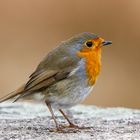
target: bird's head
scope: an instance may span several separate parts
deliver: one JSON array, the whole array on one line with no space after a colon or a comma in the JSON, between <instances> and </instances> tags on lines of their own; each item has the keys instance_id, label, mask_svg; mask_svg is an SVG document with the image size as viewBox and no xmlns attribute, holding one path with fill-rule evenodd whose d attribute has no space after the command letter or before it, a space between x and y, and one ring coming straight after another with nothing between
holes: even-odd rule
<instances>
[{"instance_id":1,"label":"bird's head","mask_svg":"<svg viewBox=\"0 0 140 140\"><path fill-rule=\"evenodd\" d=\"M87 39L83 45L80 51L81 52L85 53L83 52L87 53L93 51L97 51L103 47L104 46L106 46L112 44L112 42L110 41L106 41L102 38L101 37L97 37L95 38Z\"/></svg>"},{"instance_id":2,"label":"bird's head","mask_svg":"<svg viewBox=\"0 0 140 140\"><path fill-rule=\"evenodd\" d=\"M86 71L87 75L89 78L89 82L92 86L94 84L100 72L101 64L101 49L105 46L112 44L112 42L110 41L106 41L102 38L95 34L89 33L85 32L87 33L84 33L77 35L69 40L68 42L71 44L71 50L73 47L76 52L78 57L86 60Z\"/></svg>"},{"instance_id":3,"label":"bird's head","mask_svg":"<svg viewBox=\"0 0 140 140\"><path fill-rule=\"evenodd\" d=\"M95 34L86 32L81 34L80 34L72 38L72 42L74 43L75 41L75 48L79 49L78 50L79 56L80 54L84 56L84 55L88 55L90 53L97 53L105 46L111 45L112 43L111 41L107 41Z\"/></svg>"},{"instance_id":4,"label":"bird's head","mask_svg":"<svg viewBox=\"0 0 140 140\"><path fill-rule=\"evenodd\" d=\"M87 32L85 32L80 34L79 34L71 38L64 43L65 45L63 46L68 46L66 47L70 50L68 51L76 52L80 55L82 56L87 55L91 53L97 53L105 46L111 45L112 43L111 41L107 41L95 34Z\"/></svg>"}]
</instances>

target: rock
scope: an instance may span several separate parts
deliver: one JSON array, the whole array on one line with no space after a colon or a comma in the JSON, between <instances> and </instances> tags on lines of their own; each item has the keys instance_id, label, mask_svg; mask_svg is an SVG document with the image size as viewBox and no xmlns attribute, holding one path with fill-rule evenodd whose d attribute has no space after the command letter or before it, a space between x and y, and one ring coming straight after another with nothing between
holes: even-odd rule
<instances>
[{"instance_id":1,"label":"rock","mask_svg":"<svg viewBox=\"0 0 140 140\"><path fill-rule=\"evenodd\" d=\"M136 110L123 108L103 108L92 106L87 106L81 105L74 107L71 111L75 119L71 119L78 125L87 127L87 128L74 131L70 131L70 129L66 129L66 133L50 132L49 129L51 128L55 128L54 122L51 118L50 114L45 105L36 104L22 103L17 103L13 104L9 103L5 103L0 105L0 140L95 140L140 140L140 110ZM64 119L60 114L56 113L58 121L62 124L67 125Z\"/></svg>"}]
</instances>

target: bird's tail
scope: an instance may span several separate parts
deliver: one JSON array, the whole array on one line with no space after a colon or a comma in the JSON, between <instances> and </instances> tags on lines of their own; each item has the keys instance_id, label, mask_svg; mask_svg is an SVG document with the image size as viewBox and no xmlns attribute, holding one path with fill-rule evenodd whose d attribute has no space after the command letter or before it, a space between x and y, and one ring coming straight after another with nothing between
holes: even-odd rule
<instances>
[{"instance_id":1,"label":"bird's tail","mask_svg":"<svg viewBox=\"0 0 140 140\"><path fill-rule=\"evenodd\" d=\"M17 90L6 95L1 98L0 99L0 103L1 103L8 100L13 98L16 97L16 99L15 99L16 101L18 97L22 95L24 92L25 94L24 88L25 86L24 85L18 89ZM14 102L15 102L15 101L14 101Z\"/></svg>"}]
</instances>

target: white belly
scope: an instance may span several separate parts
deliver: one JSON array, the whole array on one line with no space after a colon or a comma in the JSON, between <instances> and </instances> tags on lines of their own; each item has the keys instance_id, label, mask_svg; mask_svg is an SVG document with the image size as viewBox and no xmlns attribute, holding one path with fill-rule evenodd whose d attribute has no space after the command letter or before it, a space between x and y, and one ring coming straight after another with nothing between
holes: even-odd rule
<instances>
[{"instance_id":1,"label":"white belly","mask_svg":"<svg viewBox=\"0 0 140 140\"><path fill-rule=\"evenodd\" d=\"M72 90L74 91L64 96L52 96L49 98L49 102L50 101L52 106L55 108L60 108L58 109L63 108L69 108L78 104L82 102L91 92L93 88L94 87L90 87L86 88L80 88L82 89L78 88L74 90L76 91Z\"/></svg>"}]
</instances>

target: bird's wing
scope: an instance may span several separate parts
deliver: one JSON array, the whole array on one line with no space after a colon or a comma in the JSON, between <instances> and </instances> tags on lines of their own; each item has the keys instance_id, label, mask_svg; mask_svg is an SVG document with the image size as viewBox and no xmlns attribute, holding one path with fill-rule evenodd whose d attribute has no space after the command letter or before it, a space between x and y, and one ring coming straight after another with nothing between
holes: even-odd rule
<instances>
[{"instance_id":1,"label":"bird's wing","mask_svg":"<svg viewBox=\"0 0 140 140\"><path fill-rule=\"evenodd\" d=\"M16 101L21 98L28 95L33 94L37 91L41 91L42 89L46 88L59 81L63 79L67 78L68 75L75 69L77 65L80 60L78 57L75 57L65 53L65 52L58 50L59 51L55 50L57 51L53 51L53 53L48 54L48 56L40 63L35 71L30 77L29 81L22 87L22 90L9 94L3 98L0 99L0 103L16 96L19 97L14 101Z\"/></svg>"},{"instance_id":2,"label":"bird's wing","mask_svg":"<svg viewBox=\"0 0 140 140\"><path fill-rule=\"evenodd\" d=\"M67 77L67 76L72 70L76 68L77 65L80 60L80 58L75 55L71 55L70 50L66 50L70 48L60 46L48 54L38 66L34 73L30 76L30 80L27 83L25 87L25 90L32 91L39 90L43 88L45 88L58 81L63 79Z\"/></svg>"},{"instance_id":3,"label":"bird's wing","mask_svg":"<svg viewBox=\"0 0 140 140\"><path fill-rule=\"evenodd\" d=\"M45 71L44 71L40 73L35 76L30 78L30 79L25 86L24 90L28 91L32 91L41 89L41 88L49 86L51 83L55 81L54 76L55 78L55 75L59 72L55 70L47 70Z\"/></svg>"},{"instance_id":4,"label":"bird's wing","mask_svg":"<svg viewBox=\"0 0 140 140\"><path fill-rule=\"evenodd\" d=\"M78 63L77 61L74 61L72 57L70 57L63 59L59 60L58 67L56 68L55 66L54 70L52 66L51 69L44 69L44 70L37 68L37 69L30 78L30 79L25 86L25 89L23 90L30 91L35 91L40 90L46 88L51 85L63 79L67 78L67 77L73 70L74 69L75 69ZM59 68L60 64L61 66L61 68Z\"/></svg>"}]
</instances>

